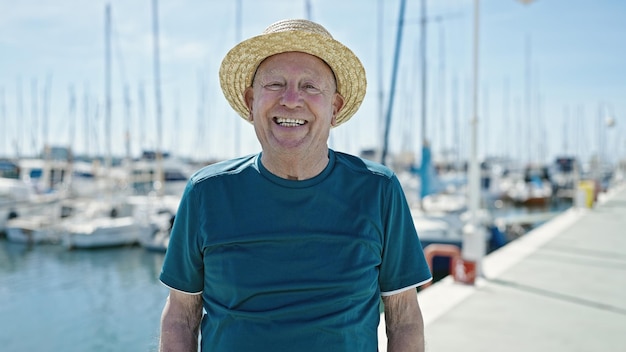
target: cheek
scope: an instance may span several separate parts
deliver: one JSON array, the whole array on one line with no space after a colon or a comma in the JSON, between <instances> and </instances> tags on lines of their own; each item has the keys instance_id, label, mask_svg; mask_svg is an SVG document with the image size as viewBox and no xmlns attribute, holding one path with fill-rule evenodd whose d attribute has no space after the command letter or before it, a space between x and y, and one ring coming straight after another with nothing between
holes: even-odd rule
<instances>
[{"instance_id":1,"label":"cheek","mask_svg":"<svg viewBox=\"0 0 626 352\"><path fill-rule=\"evenodd\" d=\"M326 97L317 96L309 99L308 102L309 106L316 111L320 113L322 113L326 115L331 116L334 114L334 107L331 103Z\"/></svg>"},{"instance_id":2,"label":"cheek","mask_svg":"<svg viewBox=\"0 0 626 352\"><path fill-rule=\"evenodd\" d=\"M274 105L274 103L277 99L275 95L276 94L271 94L266 93L262 94L258 94L256 98L252 103L253 109L257 111L266 110L272 106Z\"/></svg>"}]
</instances>

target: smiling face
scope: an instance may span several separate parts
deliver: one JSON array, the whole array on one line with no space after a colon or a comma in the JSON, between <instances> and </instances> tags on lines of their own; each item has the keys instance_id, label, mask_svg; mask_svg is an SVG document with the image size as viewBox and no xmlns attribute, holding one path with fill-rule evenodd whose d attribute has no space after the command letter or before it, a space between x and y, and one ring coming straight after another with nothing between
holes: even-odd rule
<instances>
[{"instance_id":1,"label":"smiling face","mask_svg":"<svg viewBox=\"0 0 626 352\"><path fill-rule=\"evenodd\" d=\"M299 52L288 52L272 56L264 60L258 67L252 86L245 91L246 104L250 112L250 120L254 125L255 131L264 153L271 156L292 155L305 155L313 153L323 153L327 155L327 142L331 126L335 124L335 116L342 106L344 101L340 94L336 92L336 85L334 76L328 65L317 57Z\"/></svg>"}]
</instances>

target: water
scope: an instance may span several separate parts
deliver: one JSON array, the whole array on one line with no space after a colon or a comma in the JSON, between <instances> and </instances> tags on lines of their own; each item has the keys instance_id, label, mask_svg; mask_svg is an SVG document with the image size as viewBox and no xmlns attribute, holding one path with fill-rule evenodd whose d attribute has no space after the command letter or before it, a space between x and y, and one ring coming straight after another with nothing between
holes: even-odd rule
<instances>
[{"instance_id":1,"label":"water","mask_svg":"<svg viewBox=\"0 0 626 352\"><path fill-rule=\"evenodd\" d=\"M487 208L494 219L501 218L505 219L510 218L515 218L520 216L529 215L551 214L554 215L561 213L572 207L573 203L572 199L562 198L558 198L550 201L544 205L525 207L527 206L516 206L497 201L489 203ZM531 230L536 227L541 225L546 221L544 221L528 224L524 230L527 231Z\"/></svg>"},{"instance_id":2,"label":"water","mask_svg":"<svg viewBox=\"0 0 626 352\"><path fill-rule=\"evenodd\" d=\"M163 260L163 254L149 252L140 247L119 248L89 251L69 251L62 247L53 245L29 246L12 243L0 238L0 350L7 352L18 351L157 351L161 311L169 290L157 280Z\"/></svg>"}]
</instances>

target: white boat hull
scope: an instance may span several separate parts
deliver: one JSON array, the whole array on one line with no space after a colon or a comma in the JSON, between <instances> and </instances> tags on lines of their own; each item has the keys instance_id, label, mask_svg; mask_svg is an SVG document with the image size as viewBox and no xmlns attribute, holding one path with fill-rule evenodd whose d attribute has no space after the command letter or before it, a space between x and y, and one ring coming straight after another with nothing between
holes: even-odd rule
<instances>
[{"instance_id":1,"label":"white boat hull","mask_svg":"<svg viewBox=\"0 0 626 352\"><path fill-rule=\"evenodd\" d=\"M6 230L7 240L17 243L31 244L50 243L52 244L61 242L61 230L58 223L53 222L48 216L29 216L27 217L23 217L11 219L7 221Z\"/></svg>"},{"instance_id":2,"label":"white boat hull","mask_svg":"<svg viewBox=\"0 0 626 352\"><path fill-rule=\"evenodd\" d=\"M65 227L67 232L63 238L63 242L64 246L71 249L76 248L97 248L121 246L132 245L137 244L142 237L147 236L152 230L151 226L140 224L132 217L122 217L120 218L96 218L83 223L77 223L69 224Z\"/></svg>"}]
</instances>

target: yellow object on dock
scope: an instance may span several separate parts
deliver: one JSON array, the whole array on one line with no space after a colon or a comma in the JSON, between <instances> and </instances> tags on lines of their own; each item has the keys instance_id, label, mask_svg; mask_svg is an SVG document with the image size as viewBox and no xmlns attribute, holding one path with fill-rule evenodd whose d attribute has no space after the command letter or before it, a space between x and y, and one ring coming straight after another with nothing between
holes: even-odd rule
<instances>
[{"instance_id":1,"label":"yellow object on dock","mask_svg":"<svg viewBox=\"0 0 626 352\"><path fill-rule=\"evenodd\" d=\"M595 185L594 181L590 180L584 180L579 182L576 203L577 206L582 207L583 205L588 208L592 208L595 200Z\"/></svg>"}]
</instances>

